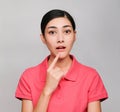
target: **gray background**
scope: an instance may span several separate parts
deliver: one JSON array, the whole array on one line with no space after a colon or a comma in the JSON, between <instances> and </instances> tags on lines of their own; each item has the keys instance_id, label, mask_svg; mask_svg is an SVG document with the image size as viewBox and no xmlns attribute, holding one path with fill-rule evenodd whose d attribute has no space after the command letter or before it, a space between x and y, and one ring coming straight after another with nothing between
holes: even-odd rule
<instances>
[{"instance_id":1,"label":"gray background","mask_svg":"<svg viewBox=\"0 0 120 112\"><path fill-rule=\"evenodd\" d=\"M40 32L39 25L41 19L43 14L47 11L51 9L56 8L64 9L71 13L75 19L77 26L77 40L73 48L72 52L80 62L93 67L97 69L101 76L109 94L109 99L102 103L103 112L120 112L119 100L120 90L119 85L120 87L120 0L62 0L18 0L0 0L0 112L20 112L20 107L21 103L14 97L15 90L20 76L24 69L37 64L41 62L49 53L45 45L41 41L39 37Z\"/></svg>"}]
</instances>

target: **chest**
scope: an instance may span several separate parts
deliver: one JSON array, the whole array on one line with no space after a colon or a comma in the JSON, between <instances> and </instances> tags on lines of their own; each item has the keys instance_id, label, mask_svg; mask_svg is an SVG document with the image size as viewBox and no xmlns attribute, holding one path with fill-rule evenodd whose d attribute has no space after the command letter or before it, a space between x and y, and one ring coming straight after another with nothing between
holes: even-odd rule
<instances>
[{"instance_id":1,"label":"chest","mask_svg":"<svg viewBox=\"0 0 120 112\"><path fill-rule=\"evenodd\" d=\"M83 82L75 82L63 80L64 81L61 81L56 89L52 95L50 100L48 108L48 112L81 112L79 111L84 112L83 110L86 110L87 104L87 91L86 87L81 83ZM41 84L39 85L35 84L33 88L34 88L34 91L32 92L33 100L34 105L36 105L40 96L40 94L43 88L44 88L45 82L41 82Z\"/></svg>"}]
</instances>

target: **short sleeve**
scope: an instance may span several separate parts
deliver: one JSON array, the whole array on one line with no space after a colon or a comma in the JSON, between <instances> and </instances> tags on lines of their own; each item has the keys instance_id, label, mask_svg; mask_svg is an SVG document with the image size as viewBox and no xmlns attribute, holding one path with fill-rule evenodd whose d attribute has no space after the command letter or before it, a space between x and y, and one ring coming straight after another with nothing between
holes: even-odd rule
<instances>
[{"instance_id":1,"label":"short sleeve","mask_svg":"<svg viewBox=\"0 0 120 112\"><path fill-rule=\"evenodd\" d=\"M20 78L16 89L15 96L17 98L21 100L22 99L27 99L31 100L32 99L31 94L30 84L28 76L29 72L30 71L25 70L27 71L24 71Z\"/></svg>"},{"instance_id":2,"label":"short sleeve","mask_svg":"<svg viewBox=\"0 0 120 112\"><path fill-rule=\"evenodd\" d=\"M94 75L95 73L95 76L92 81L89 89L88 97L88 101L90 102L99 100L102 101L108 98L108 95L105 87L99 74L95 71Z\"/></svg>"}]
</instances>

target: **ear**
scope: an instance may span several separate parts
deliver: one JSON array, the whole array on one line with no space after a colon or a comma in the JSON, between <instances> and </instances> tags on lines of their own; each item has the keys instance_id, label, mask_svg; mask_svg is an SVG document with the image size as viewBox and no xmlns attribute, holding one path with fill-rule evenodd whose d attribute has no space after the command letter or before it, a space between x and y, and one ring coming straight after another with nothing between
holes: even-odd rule
<instances>
[{"instance_id":1,"label":"ear","mask_svg":"<svg viewBox=\"0 0 120 112\"><path fill-rule=\"evenodd\" d=\"M76 33L78 32L74 31L74 41L76 41Z\"/></svg>"},{"instance_id":2,"label":"ear","mask_svg":"<svg viewBox=\"0 0 120 112\"><path fill-rule=\"evenodd\" d=\"M45 38L43 34L40 34L40 37L43 43L46 44L46 42Z\"/></svg>"}]
</instances>

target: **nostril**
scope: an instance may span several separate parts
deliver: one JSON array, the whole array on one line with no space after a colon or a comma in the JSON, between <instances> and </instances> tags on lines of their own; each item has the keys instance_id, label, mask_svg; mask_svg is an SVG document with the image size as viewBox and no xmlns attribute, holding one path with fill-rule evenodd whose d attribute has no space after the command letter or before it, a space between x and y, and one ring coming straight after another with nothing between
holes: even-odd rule
<instances>
[{"instance_id":1,"label":"nostril","mask_svg":"<svg viewBox=\"0 0 120 112\"><path fill-rule=\"evenodd\" d=\"M65 41L63 40L58 40L57 43L63 43Z\"/></svg>"}]
</instances>

